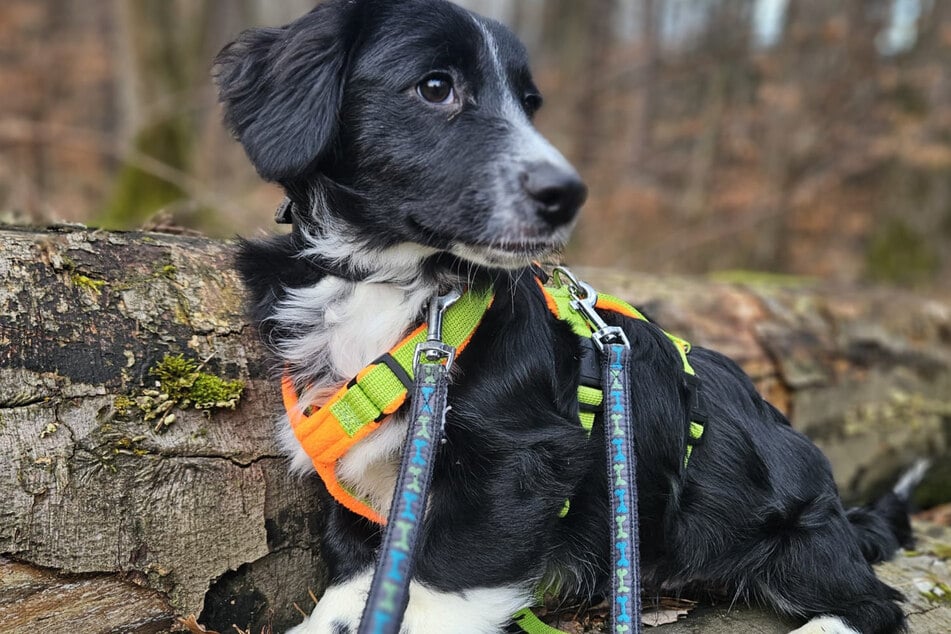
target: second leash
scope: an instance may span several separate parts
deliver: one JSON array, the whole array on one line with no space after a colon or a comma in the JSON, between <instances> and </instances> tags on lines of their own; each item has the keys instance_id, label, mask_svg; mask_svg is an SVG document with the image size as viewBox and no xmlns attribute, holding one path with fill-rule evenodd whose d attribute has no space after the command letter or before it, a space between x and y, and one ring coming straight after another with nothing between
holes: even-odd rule
<instances>
[{"instance_id":1,"label":"second leash","mask_svg":"<svg viewBox=\"0 0 951 634\"><path fill-rule=\"evenodd\" d=\"M629 340L621 328L608 325L596 310L598 294L592 287L576 278L567 268L559 267L553 272L556 284L566 284L571 298L571 307L583 316L592 330L591 338L601 354L606 464L611 513L612 633L617 634L638 634L642 630L639 556L639 529L634 424L630 399L631 392L629 370L630 348Z\"/></svg>"}]
</instances>

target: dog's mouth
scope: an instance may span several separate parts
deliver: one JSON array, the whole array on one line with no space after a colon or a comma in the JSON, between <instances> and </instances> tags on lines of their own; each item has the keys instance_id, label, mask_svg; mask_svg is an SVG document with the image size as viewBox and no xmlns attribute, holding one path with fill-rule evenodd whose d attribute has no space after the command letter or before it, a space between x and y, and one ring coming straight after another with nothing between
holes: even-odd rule
<instances>
[{"instance_id":1,"label":"dog's mouth","mask_svg":"<svg viewBox=\"0 0 951 634\"><path fill-rule=\"evenodd\" d=\"M477 265L492 268L516 269L528 266L533 262L561 251L564 247L570 234L570 229L558 229L548 235L531 235L515 238L488 240L474 239L457 235L445 235L428 227L417 219L409 217L413 231L423 244L445 251L463 260L471 262Z\"/></svg>"},{"instance_id":2,"label":"dog's mouth","mask_svg":"<svg viewBox=\"0 0 951 634\"><path fill-rule=\"evenodd\" d=\"M449 252L462 259L487 267L513 269L522 268L536 261L559 251L565 246L563 241L520 241L518 242L498 242L490 244L472 244L457 242L450 247Z\"/></svg>"}]
</instances>

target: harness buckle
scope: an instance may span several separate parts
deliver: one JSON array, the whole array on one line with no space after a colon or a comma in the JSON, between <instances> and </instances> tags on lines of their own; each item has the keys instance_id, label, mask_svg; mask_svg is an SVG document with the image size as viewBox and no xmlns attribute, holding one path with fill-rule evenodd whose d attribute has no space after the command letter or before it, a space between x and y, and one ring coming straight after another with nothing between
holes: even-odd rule
<instances>
[{"instance_id":1,"label":"harness buckle","mask_svg":"<svg viewBox=\"0 0 951 634\"><path fill-rule=\"evenodd\" d=\"M444 360L447 372L451 367L456 357L456 348L444 342L442 337L444 312L461 297L461 293L454 289L442 295L435 295L429 300L427 326L428 332L426 341L417 345L415 350L413 365L415 369L424 360L429 363L434 363Z\"/></svg>"},{"instance_id":2,"label":"harness buckle","mask_svg":"<svg viewBox=\"0 0 951 634\"><path fill-rule=\"evenodd\" d=\"M629 349L630 345L628 338L620 327L610 326L605 322L596 309L598 294L592 286L580 280L566 267L556 267L553 271L553 279L557 287L566 286L571 300L570 306L583 316L593 331L591 337L601 353L606 345L617 344ZM566 279L567 283L562 279Z\"/></svg>"}]
</instances>

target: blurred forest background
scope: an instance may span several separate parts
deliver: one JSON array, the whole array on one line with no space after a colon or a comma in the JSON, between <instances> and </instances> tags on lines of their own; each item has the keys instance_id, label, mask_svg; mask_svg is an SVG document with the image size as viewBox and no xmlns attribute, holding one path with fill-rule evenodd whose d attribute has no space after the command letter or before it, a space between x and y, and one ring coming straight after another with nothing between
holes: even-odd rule
<instances>
[{"instance_id":1,"label":"blurred forest background","mask_svg":"<svg viewBox=\"0 0 951 634\"><path fill-rule=\"evenodd\" d=\"M532 52L536 79L547 99L538 126L580 168L592 193L568 256L571 262L664 272L765 271L854 282L870 281L949 288L951 264L951 0L467 0L460 3L505 22L517 31ZM209 73L214 54L244 27L283 24L311 8L314 0L2 0L0 20L0 218L23 217L33 222L74 221L112 228L182 226L221 236L272 230L272 212L282 195L260 180L222 126Z\"/></svg>"}]
</instances>

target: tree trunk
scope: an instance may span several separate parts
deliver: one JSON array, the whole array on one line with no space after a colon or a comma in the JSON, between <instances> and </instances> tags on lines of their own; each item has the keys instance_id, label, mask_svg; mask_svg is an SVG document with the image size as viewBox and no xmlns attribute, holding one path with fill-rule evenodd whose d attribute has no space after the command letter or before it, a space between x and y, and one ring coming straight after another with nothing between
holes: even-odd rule
<instances>
[{"instance_id":1,"label":"tree trunk","mask_svg":"<svg viewBox=\"0 0 951 634\"><path fill-rule=\"evenodd\" d=\"M299 618L293 604L309 609L308 588L319 593L325 581L317 548L318 513L314 480L291 479L271 437L280 408L278 387L253 330L242 319L242 292L228 243L160 234L112 233L66 228L42 232L0 227L0 500L0 619L4 632L164 632L173 627L175 617L193 614L208 628L232 632L232 624L258 632L268 623L280 632ZM875 290L851 291L799 284L725 283L584 270L582 274L598 288L638 302L670 330L735 357L779 407L792 412L794 424L814 437L832 459L844 495L855 498L887 484L912 457L930 455L947 465L951 443L951 301ZM246 382L237 408L174 409L146 422L140 409L170 354L193 360L209 375ZM689 632L705 619L752 619L764 633L784 626L754 612L708 611L685 622ZM925 489L933 502L949 499L947 474Z\"/></svg>"},{"instance_id":2,"label":"tree trunk","mask_svg":"<svg viewBox=\"0 0 951 634\"><path fill-rule=\"evenodd\" d=\"M320 565L313 526L318 519L313 482L289 478L271 435L280 408L278 394L253 331L242 320L242 292L228 244L201 239L70 230L41 233L0 230L0 500L0 554L10 559L0 569L0 591L0 622L5 632L32 632L41 623L47 632L166 631L175 615L194 613L224 631L271 621L281 629L297 618L292 603L308 601L307 589L320 590ZM204 370L228 379L240 377L247 385L237 410L177 411L175 423L158 434L123 397L135 396L156 380L148 372L170 353L208 362ZM23 596L12 604L4 601L15 589Z\"/></svg>"}]
</instances>

